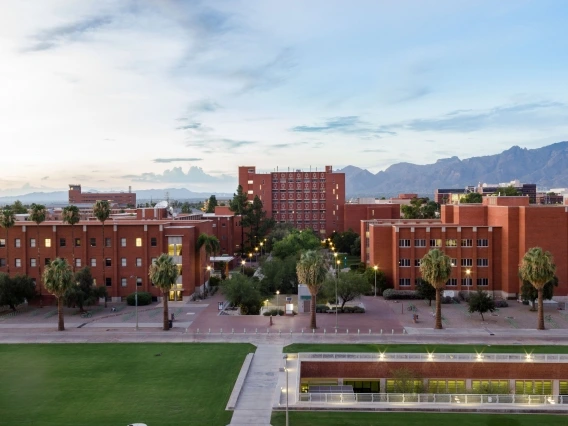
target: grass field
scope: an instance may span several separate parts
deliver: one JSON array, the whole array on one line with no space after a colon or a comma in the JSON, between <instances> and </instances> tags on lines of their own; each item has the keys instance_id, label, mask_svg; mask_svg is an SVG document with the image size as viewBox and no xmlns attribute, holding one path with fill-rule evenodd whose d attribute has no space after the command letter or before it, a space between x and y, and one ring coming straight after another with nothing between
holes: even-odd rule
<instances>
[{"instance_id":1,"label":"grass field","mask_svg":"<svg viewBox=\"0 0 568 426\"><path fill-rule=\"evenodd\" d=\"M568 353L568 346L561 346L553 345L545 346L523 345L442 345L430 344L426 345L414 344L389 344L385 345L369 344L292 344L285 347L283 353L314 352L350 352L373 353L381 352L402 353L425 353L429 352L446 353L514 353L553 354L564 354Z\"/></svg>"},{"instance_id":2,"label":"grass field","mask_svg":"<svg viewBox=\"0 0 568 426\"><path fill-rule=\"evenodd\" d=\"M335 426L445 426L541 426L565 426L567 421L566 416L558 415L531 415L495 414L479 414L475 413L467 414L449 414L399 413L375 413L353 412L290 412L290 424L296 426L312 426L316 425ZM285 426L285 412L274 412L270 423L274 426Z\"/></svg>"},{"instance_id":3,"label":"grass field","mask_svg":"<svg viewBox=\"0 0 568 426\"><path fill-rule=\"evenodd\" d=\"M246 354L255 350L254 346L247 344L56 344L50 345L0 345L0 425L88 426L125 425L134 422L143 422L150 426L183 425L228 425L233 414L224 410Z\"/></svg>"}]
</instances>

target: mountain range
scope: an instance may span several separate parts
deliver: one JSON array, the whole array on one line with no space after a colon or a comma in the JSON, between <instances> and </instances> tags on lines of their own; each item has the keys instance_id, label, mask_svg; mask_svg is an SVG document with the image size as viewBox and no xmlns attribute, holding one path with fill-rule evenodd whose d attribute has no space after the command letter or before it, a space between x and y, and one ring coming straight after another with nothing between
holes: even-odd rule
<instances>
[{"instance_id":1,"label":"mountain range","mask_svg":"<svg viewBox=\"0 0 568 426\"><path fill-rule=\"evenodd\" d=\"M516 179L523 183L536 183L537 187L550 188L568 187L568 142L564 141L536 149L528 149L515 146L499 154L486 156L474 157L462 160L454 157L437 160L434 164L418 165L404 162L395 164L375 174L354 166L348 166L338 171L346 174L346 197L367 196L391 196L399 193L410 192L425 195L432 195L436 188L462 188L480 183L495 183L509 182Z\"/></svg>"}]
</instances>

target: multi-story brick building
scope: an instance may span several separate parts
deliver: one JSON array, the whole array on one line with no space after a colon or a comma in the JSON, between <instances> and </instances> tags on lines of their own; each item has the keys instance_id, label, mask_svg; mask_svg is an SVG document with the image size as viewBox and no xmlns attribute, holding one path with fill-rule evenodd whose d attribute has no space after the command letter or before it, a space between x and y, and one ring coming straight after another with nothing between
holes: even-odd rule
<instances>
[{"instance_id":1,"label":"multi-story brick building","mask_svg":"<svg viewBox=\"0 0 568 426\"><path fill-rule=\"evenodd\" d=\"M127 206L136 207L136 193L131 192L130 187L128 192L92 193L83 193L80 184L69 184L68 200L69 204L77 205L80 204L93 204L99 200L106 200L121 206Z\"/></svg>"},{"instance_id":2,"label":"multi-story brick building","mask_svg":"<svg viewBox=\"0 0 568 426\"><path fill-rule=\"evenodd\" d=\"M0 271L12 274L27 274L38 283L37 290L41 290L40 274L53 258L64 257L77 270L89 265L97 285L105 285L112 300L119 300L136 290L149 292L156 296L162 296L149 280L148 271L152 261L164 252L170 254L179 267L180 275L169 296L171 300L177 300L191 295L210 278L206 268L210 264L203 248L196 252L196 240L201 233L214 234L213 220L173 220L168 218L166 209L138 209L138 216L130 220L106 220L104 227L104 239L102 224L95 220L82 221L73 227L58 221L47 221L37 226L34 222L18 221L8 232L8 239L3 231L0 241ZM46 291L42 289L42 295L47 296Z\"/></svg>"},{"instance_id":3,"label":"multi-story brick building","mask_svg":"<svg viewBox=\"0 0 568 426\"><path fill-rule=\"evenodd\" d=\"M273 218L278 222L286 222L291 223L299 229L312 229L322 237L329 235L334 231L341 233L344 229L345 180L345 174L333 172L332 166L326 166L323 171L312 170L276 171L269 173L257 173L255 166L240 166L238 172L239 183L251 202L257 194L263 203L268 216Z\"/></svg>"},{"instance_id":4,"label":"multi-story brick building","mask_svg":"<svg viewBox=\"0 0 568 426\"><path fill-rule=\"evenodd\" d=\"M529 197L492 197L483 198L483 204L442 205L441 219L421 220L370 220L361 222L362 242L362 260L370 266L378 265L397 289L414 289L416 281L420 276L419 267L421 258L432 248L439 248L453 259L454 269L446 288L450 290L474 290L479 288L494 292L497 296L514 297L519 294L520 284L518 276L518 266L523 255L531 247L539 246L553 254L557 269L556 274L559 280L559 286L555 291L555 295L568 296L568 207L529 204Z\"/></svg>"}]
</instances>

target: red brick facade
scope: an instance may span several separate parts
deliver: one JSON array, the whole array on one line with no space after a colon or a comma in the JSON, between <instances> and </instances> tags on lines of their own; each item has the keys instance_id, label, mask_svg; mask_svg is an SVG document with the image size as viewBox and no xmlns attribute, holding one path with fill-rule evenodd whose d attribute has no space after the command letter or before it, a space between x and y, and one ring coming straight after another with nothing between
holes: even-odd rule
<instances>
[{"instance_id":1,"label":"red brick facade","mask_svg":"<svg viewBox=\"0 0 568 426\"><path fill-rule=\"evenodd\" d=\"M124 206L130 205L136 208L136 194L129 191L129 192L93 193L83 193L81 189L81 185L69 185L68 200L69 204L93 204L99 200L106 200Z\"/></svg>"}]
</instances>

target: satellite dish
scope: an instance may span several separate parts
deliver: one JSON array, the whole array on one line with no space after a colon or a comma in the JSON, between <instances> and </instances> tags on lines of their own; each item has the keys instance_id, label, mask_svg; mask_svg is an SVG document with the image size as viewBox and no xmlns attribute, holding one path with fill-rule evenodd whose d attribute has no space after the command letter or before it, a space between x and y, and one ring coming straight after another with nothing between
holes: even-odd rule
<instances>
[{"instance_id":1,"label":"satellite dish","mask_svg":"<svg viewBox=\"0 0 568 426\"><path fill-rule=\"evenodd\" d=\"M168 206L168 202L164 200L165 201L161 201L155 205L155 208L167 208Z\"/></svg>"}]
</instances>

